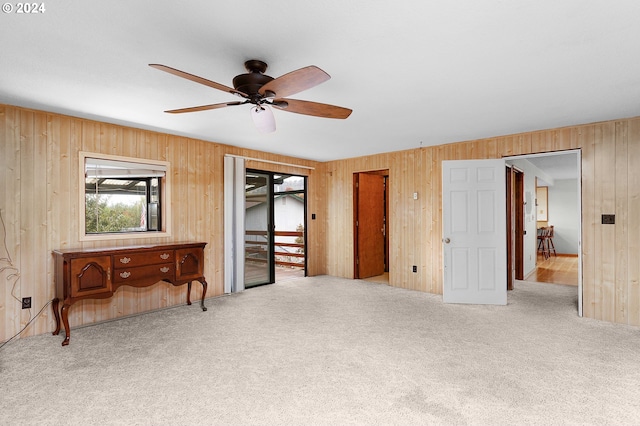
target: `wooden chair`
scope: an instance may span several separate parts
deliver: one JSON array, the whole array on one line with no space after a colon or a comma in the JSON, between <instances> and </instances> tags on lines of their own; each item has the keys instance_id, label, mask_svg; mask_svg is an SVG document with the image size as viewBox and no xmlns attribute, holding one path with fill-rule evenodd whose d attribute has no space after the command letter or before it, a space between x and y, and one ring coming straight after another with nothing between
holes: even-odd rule
<instances>
[{"instance_id":1,"label":"wooden chair","mask_svg":"<svg viewBox=\"0 0 640 426\"><path fill-rule=\"evenodd\" d=\"M537 240L538 238L538 244L537 249L538 253L542 253L542 254L546 260L549 256L549 253L547 241L548 240L549 228L547 227L543 227L538 229Z\"/></svg>"},{"instance_id":2,"label":"wooden chair","mask_svg":"<svg viewBox=\"0 0 640 426\"><path fill-rule=\"evenodd\" d=\"M553 251L554 256L558 257L553 243L554 229L553 224L552 226L540 228L538 231L538 248L537 250L540 254L540 251L546 260L550 257L551 251Z\"/></svg>"},{"instance_id":3,"label":"wooden chair","mask_svg":"<svg viewBox=\"0 0 640 426\"><path fill-rule=\"evenodd\" d=\"M554 255L554 256L558 257L557 256L556 250L553 242L554 230L554 226L552 225L548 227L549 231L547 237L547 250L550 256L552 250Z\"/></svg>"}]
</instances>

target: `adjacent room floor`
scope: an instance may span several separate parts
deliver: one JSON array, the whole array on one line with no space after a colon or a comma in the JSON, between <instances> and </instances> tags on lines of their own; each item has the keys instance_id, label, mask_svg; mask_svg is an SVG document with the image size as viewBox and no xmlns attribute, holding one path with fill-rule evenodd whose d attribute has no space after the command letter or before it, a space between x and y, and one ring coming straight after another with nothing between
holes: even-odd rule
<instances>
[{"instance_id":1,"label":"adjacent room floor","mask_svg":"<svg viewBox=\"0 0 640 426\"><path fill-rule=\"evenodd\" d=\"M555 284L571 285L578 286L578 257L565 255L557 256L552 256L546 259L542 255L538 255L536 269L525 279L528 281ZM374 277L366 278L365 281L377 283L389 283L389 272Z\"/></svg>"},{"instance_id":2,"label":"adjacent room floor","mask_svg":"<svg viewBox=\"0 0 640 426\"><path fill-rule=\"evenodd\" d=\"M537 260L537 267L533 273L526 277L527 281L578 286L578 266L579 260L578 256L569 256L565 255L557 256L551 256L545 259L543 255L538 255Z\"/></svg>"}]
</instances>

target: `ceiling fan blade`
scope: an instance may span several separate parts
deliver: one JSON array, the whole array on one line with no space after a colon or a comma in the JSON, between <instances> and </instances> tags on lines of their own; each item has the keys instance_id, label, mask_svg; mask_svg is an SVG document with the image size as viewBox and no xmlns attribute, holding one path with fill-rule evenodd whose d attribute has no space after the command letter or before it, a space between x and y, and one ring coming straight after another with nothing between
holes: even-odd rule
<instances>
[{"instance_id":1,"label":"ceiling fan blade","mask_svg":"<svg viewBox=\"0 0 640 426\"><path fill-rule=\"evenodd\" d=\"M149 66L157 69L189 80L198 83L220 90L236 95L246 98L249 96L244 93L232 88L222 84L214 82L204 78L160 64L149 64Z\"/></svg>"},{"instance_id":2,"label":"ceiling fan blade","mask_svg":"<svg viewBox=\"0 0 640 426\"><path fill-rule=\"evenodd\" d=\"M347 108L326 104L301 100L289 99L275 99L271 105L276 108L285 111L314 116L327 118L346 119L351 114L352 110Z\"/></svg>"},{"instance_id":3,"label":"ceiling fan blade","mask_svg":"<svg viewBox=\"0 0 640 426\"><path fill-rule=\"evenodd\" d=\"M262 86L259 90L260 94L267 97L276 97L281 98L292 95L315 86L324 82L331 78L326 72L315 66L308 66L303 68L290 72L271 81ZM269 96L271 92L276 95Z\"/></svg>"},{"instance_id":4,"label":"ceiling fan blade","mask_svg":"<svg viewBox=\"0 0 640 426\"><path fill-rule=\"evenodd\" d=\"M203 111L210 110L231 106L242 105L248 102L241 102L237 101L235 102L231 102L212 104L200 106L186 108L170 110L164 111L167 113L173 113L171 114L179 113L183 113Z\"/></svg>"}]
</instances>

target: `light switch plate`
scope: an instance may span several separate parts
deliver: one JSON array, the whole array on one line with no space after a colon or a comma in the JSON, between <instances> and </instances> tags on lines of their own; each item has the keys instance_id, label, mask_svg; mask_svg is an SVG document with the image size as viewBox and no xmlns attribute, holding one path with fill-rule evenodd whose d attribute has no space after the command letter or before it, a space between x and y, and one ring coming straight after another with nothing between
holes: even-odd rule
<instances>
[{"instance_id":1,"label":"light switch plate","mask_svg":"<svg viewBox=\"0 0 640 426\"><path fill-rule=\"evenodd\" d=\"M615 224L615 214L603 214L602 216L601 223L604 224Z\"/></svg>"}]
</instances>

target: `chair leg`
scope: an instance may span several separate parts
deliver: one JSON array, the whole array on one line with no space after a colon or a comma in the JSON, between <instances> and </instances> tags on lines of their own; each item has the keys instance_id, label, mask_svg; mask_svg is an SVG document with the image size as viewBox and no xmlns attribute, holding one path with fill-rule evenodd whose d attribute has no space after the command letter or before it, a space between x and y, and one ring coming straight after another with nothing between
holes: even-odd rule
<instances>
[{"instance_id":1,"label":"chair leg","mask_svg":"<svg viewBox=\"0 0 640 426\"><path fill-rule=\"evenodd\" d=\"M549 257L552 249L553 250L554 256L558 257L557 256L557 255L554 244L552 240L552 238L548 238L549 253Z\"/></svg>"}]
</instances>

